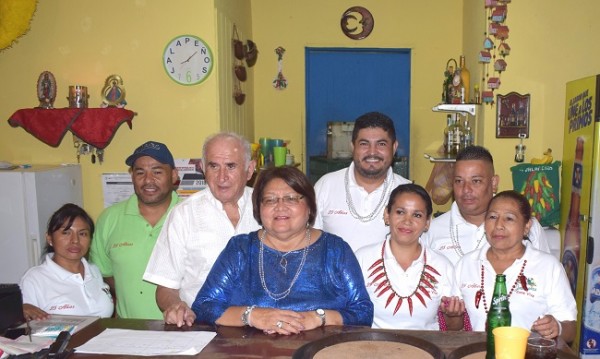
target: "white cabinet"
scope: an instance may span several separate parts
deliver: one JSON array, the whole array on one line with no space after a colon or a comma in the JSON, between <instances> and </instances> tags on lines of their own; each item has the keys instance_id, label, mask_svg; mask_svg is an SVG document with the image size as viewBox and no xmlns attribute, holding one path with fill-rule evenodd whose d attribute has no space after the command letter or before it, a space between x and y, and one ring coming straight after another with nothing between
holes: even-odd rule
<instances>
[{"instance_id":1,"label":"white cabinet","mask_svg":"<svg viewBox=\"0 0 600 359\"><path fill-rule=\"evenodd\" d=\"M26 169L0 170L0 283L17 283L28 268L39 264L45 245L45 234L47 223L52 213L65 203L72 203L82 206L82 188L81 169L79 165L36 165Z\"/></svg>"}]
</instances>

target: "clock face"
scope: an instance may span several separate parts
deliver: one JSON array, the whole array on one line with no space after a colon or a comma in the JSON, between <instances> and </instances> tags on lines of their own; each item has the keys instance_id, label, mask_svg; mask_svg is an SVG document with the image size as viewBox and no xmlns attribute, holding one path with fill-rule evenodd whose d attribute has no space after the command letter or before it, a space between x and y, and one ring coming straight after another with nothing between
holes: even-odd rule
<instances>
[{"instance_id":1,"label":"clock face","mask_svg":"<svg viewBox=\"0 0 600 359\"><path fill-rule=\"evenodd\" d=\"M163 56L163 64L166 71L170 78L176 82L183 85L195 85L204 81L212 71L213 65L213 56L211 51L207 44L197 36L191 35L181 35L170 41L165 48Z\"/></svg>"}]
</instances>

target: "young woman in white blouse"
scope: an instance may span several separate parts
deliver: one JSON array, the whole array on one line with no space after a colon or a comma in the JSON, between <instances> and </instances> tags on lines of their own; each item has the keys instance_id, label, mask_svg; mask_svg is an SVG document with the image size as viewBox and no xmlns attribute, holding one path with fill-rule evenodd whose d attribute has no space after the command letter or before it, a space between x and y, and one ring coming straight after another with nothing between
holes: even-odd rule
<instances>
[{"instance_id":1,"label":"young woman in white blouse","mask_svg":"<svg viewBox=\"0 0 600 359\"><path fill-rule=\"evenodd\" d=\"M45 261L40 265L29 269L22 278L20 285L23 296L23 308L25 319L45 319L51 314L95 316L108 317L112 315L114 307L112 296L97 267L87 262L85 258L89 250L94 230L94 222L85 211L77 205L68 203L64 205L51 216L48 223L46 238L47 243Z\"/></svg>"},{"instance_id":2,"label":"young woman in white blouse","mask_svg":"<svg viewBox=\"0 0 600 359\"><path fill-rule=\"evenodd\" d=\"M384 221L390 232L386 239L382 238L380 242L360 248L356 253L357 258L361 267L369 295L374 305L374 316L373 327L388 329L443 330L458 330L464 327L464 304L457 295L459 291L455 283L454 270L451 262L440 253L421 244L420 237L429 228L432 212L432 202L430 196L423 187L411 183L400 185L393 190L384 213Z\"/></svg>"}]
</instances>

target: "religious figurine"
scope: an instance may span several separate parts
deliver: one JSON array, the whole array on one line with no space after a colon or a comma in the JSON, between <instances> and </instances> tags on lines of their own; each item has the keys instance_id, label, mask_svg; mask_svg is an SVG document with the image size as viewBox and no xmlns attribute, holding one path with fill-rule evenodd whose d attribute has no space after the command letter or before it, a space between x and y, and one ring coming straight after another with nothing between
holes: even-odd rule
<instances>
[{"instance_id":1,"label":"religious figurine","mask_svg":"<svg viewBox=\"0 0 600 359\"><path fill-rule=\"evenodd\" d=\"M40 74L38 79L37 86L37 91L38 99L40 103L38 108L48 109L52 109L56 96L56 81L54 76L50 71L45 71Z\"/></svg>"},{"instance_id":2,"label":"religious figurine","mask_svg":"<svg viewBox=\"0 0 600 359\"><path fill-rule=\"evenodd\" d=\"M103 108L109 107L113 107L124 108L127 103L125 100L125 90L122 86L123 82L120 76L116 75L111 75L106 79L104 88L102 90L102 95L103 101L100 106Z\"/></svg>"}]
</instances>

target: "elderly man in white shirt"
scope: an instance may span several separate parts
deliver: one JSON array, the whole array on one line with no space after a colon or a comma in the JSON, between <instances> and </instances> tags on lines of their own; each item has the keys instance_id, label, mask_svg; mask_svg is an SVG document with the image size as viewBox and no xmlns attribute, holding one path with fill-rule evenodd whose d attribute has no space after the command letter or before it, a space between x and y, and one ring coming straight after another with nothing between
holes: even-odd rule
<instances>
[{"instance_id":1,"label":"elderly man in white shirt","mask_svg":"<svg viewBox=\"0 0 600 359\"><path fill-rule=\"evenodd\" d=\"M486 241L484 227L484 222L488 206L499 185L499 176L495 174L493 158L488 150L480 146L468 146L457 155L454 171L453 188L455 201L448 212L432 220L429 231L422 235L422 243L442 253L455 265L467 253L482 248ZM525 244L544 252L550 252L548 243L541 226L537 220L534 218Z\"/></svg>"},{"instance_id":2,"label":"elderly man in white shirt","mask_svg":"<svg viewBox=\"0 0 600 359\"><path fill-rule=\"evenodd\" d=\"M203 148L203 168L208 188L194 194L172 209L164 225L151 256L143 278L148 281L157 284L156 298L158 306L163 312L165 322L179 326L192 325L196 317L190 307L216 259L232 236L256 230L260 228L253 216L252 189L245 185L255 170L255 161L251 160L250 144L244 139L235 133L219 133L206 139Z\"/></svg>"},{"instance_id":3,"label":"elderly man in white shirt","mask_svg":"<svg viewBox=\"0 0 600 359\"><path fill-rule=\"evenodd\" d=\"M343 169L327 174L318 180L315 186L317 201L317 213L315 228L319 228L337 235L344 239L354 251L366 245L382 242L389 230L385 225L383 219L383 210L393 189L399 185L410 181L393 172L391 167L398 145L393 121L387 116L378 112L371 112L362 115L355 122L352 137L353 161L348 168Z\"/></svg>"}]
</instances>

